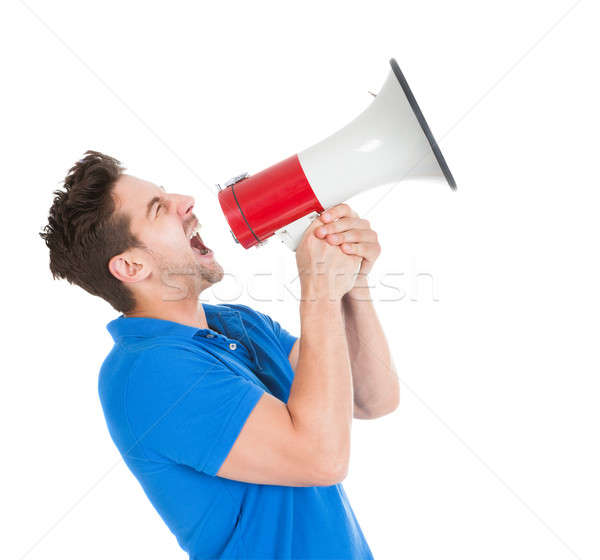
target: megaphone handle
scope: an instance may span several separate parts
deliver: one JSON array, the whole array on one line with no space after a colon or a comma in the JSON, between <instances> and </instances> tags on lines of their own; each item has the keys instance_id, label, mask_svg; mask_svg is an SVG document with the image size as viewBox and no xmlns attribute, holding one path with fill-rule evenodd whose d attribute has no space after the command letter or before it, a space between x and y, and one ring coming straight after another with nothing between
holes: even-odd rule
<instances>
[{"instance_id":1,"label":"megaphone handle","mask_svg":"<svg viewBox=\"0 0 600 560\"><path fill-rule=\"evenodd\" d=\"M301 240L305 231L310 225L320 214L316 212L312 212L276 231L275 234L290 250L295 251Z\"/></svg>"}]
</instances>

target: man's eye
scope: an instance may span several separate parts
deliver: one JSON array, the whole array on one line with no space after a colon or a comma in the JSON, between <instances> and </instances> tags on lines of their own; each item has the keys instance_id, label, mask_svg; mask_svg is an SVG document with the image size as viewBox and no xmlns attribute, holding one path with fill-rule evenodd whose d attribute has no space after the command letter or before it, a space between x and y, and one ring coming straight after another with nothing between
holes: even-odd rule
<instances>
[{"instance_id":1,"label":"man's eye","mask_svg":"<svg viewBox=\"0 0 600 560\"><path fill-rule=\"evenodd\" d=\"M160 202L157 206L156 211L156 215L157 217L160 211L163 207L163 204L161 203Z\"/></svg>"}]
</instances>

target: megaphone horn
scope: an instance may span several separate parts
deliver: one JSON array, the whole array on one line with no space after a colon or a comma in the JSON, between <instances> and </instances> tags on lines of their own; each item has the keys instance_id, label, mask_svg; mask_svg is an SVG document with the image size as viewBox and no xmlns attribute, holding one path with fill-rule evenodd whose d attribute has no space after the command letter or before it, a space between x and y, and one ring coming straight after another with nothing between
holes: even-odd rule
<instances>
[{"instance_id":1,"label":"megaphone horn","mask_svg":"<svg viewBox=\"0 0 600 560\"><path fill-rule=\"evenodd\" d=\"M220 188L218 196L221 207L235 240L245 248L260 244L276 233L294 251L303 233L315 216L327 208L345 201L357 193L382 185L403 180L424 179L447 182L452 189L456 189L456 184L434 137L396 61L390 59L391 70L384 84L367 109L345 127L322 141L254 175L243 174L232 179Z\"/></svg>"}]
</instances>

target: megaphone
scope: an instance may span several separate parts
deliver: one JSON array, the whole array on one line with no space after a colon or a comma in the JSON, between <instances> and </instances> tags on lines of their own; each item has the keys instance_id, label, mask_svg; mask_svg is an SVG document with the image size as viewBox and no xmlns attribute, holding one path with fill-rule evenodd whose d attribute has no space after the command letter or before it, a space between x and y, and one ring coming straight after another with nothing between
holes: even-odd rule
<instances>
[{"instance_id":1,"label":"megaphone","mask_svg":"<svg viewBox=\"0 0 600 560\"><path fill-rule=\"evenodd\" d=\"M445 182L455 191L456 184L434 137L396 61L390 59L391 70L382 88L368 107L349 124L324 140L254 175L242 174L219 186L218 199L235 241L247 248L261 244L275 234L291 249L295 250L304 232L315 217L325 209L345 201L355 194L381 185L416 179L424 179Z\"/></svg>"}]
</instances>

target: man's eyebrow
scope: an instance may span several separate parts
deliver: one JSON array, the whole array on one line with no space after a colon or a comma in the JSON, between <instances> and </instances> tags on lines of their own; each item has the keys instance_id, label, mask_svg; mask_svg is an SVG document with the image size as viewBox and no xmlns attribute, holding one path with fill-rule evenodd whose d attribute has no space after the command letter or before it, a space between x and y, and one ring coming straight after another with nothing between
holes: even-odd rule
<instances>
[{"instance_id":1,"label":"man's eyebrow","mask_svg":"<svg viewBox=\"0 0 600 560\"><path fill-rule=\"evenodd\" d=\"M146 212L146 217L149 217L149 215L154 205L161 201L161 197L159 196L155 196L148 202Z\"/></svg>"},{"instance_id":2,"label":"man's eyebrow","mask_svg":"<svg viewBox=\"0 0 600 560\"><path fill-rule=\"evenodd\" d=\"M159 184L159 188L165 192L166 192L166 190L164 186L160 185Z\"/></svg>"}]
</instances>

